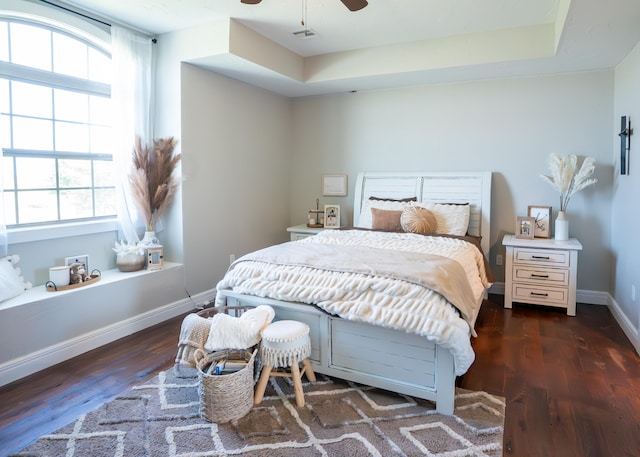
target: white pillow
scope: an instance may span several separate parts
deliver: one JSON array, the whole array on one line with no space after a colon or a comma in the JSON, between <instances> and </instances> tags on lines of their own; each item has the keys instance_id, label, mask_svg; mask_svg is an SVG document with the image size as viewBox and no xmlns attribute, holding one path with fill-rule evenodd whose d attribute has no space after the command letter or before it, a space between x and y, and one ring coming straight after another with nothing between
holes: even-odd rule
<instances>
[{"instance_id":1,"label":"white pillow","mask_svg":"<svg viewBox=\"0 0 640 457\"><path fill-rule=\"evenodd\" d=\"M426 203L415 203L416 206L420 206L429 210L435 215L437 222L436 234L446 234L460 236L466 235L468 229L470 216L470 204L448 204Z\"/></svg>"},{"instance_id":2,"label":"white pillow","mask_svg":"<svg viewBox=\"0 0 640 457\"><path fill-rule=\"evenodd\" d=\"M19 295L27 289L32 287L31 283L25 281L20 274L20 269L14 265L20 260L19 255L13 255L0 259L0 302L4 301Z\"/></svg>"},{"instance_id":3,"label":"white pillow","mask_svg":"<svg viewBox=\"0 0 640 457\"><path fill-rule=\"evenodd\" d=\"M372 213L372 208L385 210L402 211L407 207L415 204L415 201L382 200L374 199L369 199L364 201L362 206L358 223L356 227L371 229L373 220Z\"/></svg>"},{"instance_id":4,"label":"white pillow","mask_svg":"<svg viewBox=\"0 0 640 457\"><path fill-rule=\"evenodd\" d=\"M204 347L209 352L226 349L244 349L249 348L257 344L261 340L260 333L271 322L275 315L273 308L267 305L260 305L252 309L246 311L239 317L235 317L222 313L218 313L213 316L207 340Z\"/></svg>"}]
</instances>

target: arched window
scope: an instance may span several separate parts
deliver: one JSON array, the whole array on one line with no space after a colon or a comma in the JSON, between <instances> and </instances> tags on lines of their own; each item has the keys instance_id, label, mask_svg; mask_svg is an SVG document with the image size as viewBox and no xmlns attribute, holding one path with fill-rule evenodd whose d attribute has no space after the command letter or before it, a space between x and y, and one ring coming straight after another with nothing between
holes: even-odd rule
<instances>
[{"instance_id":1,"label":"arched window","mask_svg":"<svg viewBox=\"0 0 640 457\"><path fill-rule=\"evenodd\" d=\"M2 184L6 225L12 227L90 220L114 217L116 213L115 176L112 157L111 108L110 93L111 58L107 49L80 32L29 19L0 17L0 145L2 149Z\"/></svg>"}]
</instances>

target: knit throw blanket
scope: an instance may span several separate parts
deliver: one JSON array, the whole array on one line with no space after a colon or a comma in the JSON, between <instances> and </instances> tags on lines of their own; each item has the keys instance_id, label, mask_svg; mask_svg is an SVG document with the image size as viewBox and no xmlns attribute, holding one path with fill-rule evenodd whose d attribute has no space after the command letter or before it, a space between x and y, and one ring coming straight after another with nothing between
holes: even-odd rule
<instances>
[{"instance_id":1,"label":"knit throw blanket","mask_svg":"<svg viewBox=\"0 0 640 457\"><path fill-rule=\"evenodd\" d=\"M179 364L195 367L195 363L194 354L197 348L203 350L208 337L211 326L211 320L199 316L195 313L186 316L182 322L178 346L178 351L175 362Z\"/></svg>"}]
</instances>

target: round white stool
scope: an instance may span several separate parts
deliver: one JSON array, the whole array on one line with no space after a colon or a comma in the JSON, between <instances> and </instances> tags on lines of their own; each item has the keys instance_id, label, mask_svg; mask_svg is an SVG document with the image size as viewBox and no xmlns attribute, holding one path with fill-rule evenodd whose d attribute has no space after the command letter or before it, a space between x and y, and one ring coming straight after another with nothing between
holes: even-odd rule
<instances>
[{"instance_id":1,"label":"round white stool","mask_svg":"<svg viewBox=\"0 0 640 457\"><path fill-rule=\"evenodd\" d=\"M290 320L283 320L271 323L261 333L261 346L260 350L263 367L254 397L254 404L261 403L270 377L290 377L293 382L297 407L303 407L305 403L301 378L305 374L309 381L315 382L316 378L309 360L311 349L309 334L309 326L301 322ZM291 372L273 371L273 368L284 368L289 367ZM300 361L304 367L301 371L299 365Z\"/></svg>"}]
</instances>

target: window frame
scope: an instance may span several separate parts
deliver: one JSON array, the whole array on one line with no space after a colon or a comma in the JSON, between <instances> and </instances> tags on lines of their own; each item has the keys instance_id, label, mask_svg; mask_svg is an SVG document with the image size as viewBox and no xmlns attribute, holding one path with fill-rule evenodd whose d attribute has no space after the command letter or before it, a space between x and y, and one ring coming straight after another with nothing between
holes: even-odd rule
<instances>
[{"instance_id":1,"label":"window frame","mask_svg":"<svg viewBox=\"0 0 640 457\"><path fill-rule=\"evenodd\" d=\"M61 220L49 222L29 223L7 226L7 242L11 244L106 232L118 230L117 215L112 216L98 216L80 219ZM110 84L90 80L11 63L4 61L0 61L0 71L3 79L43 85L55 89L78 91L87 95L104 96L111 97L111 88ZM44 28L50 31L66 35L85 44L110 57L110 43L104 40L111 35L100 29L83 24L92 32L77 28L77 21L61 21L44 16L3 11L0 17L3 21L21 23ZM73 157L85 159L90 158L102 160L110 154L92 153L79 153ZM46 155L55 159L63 158L64 154L54 153ZM20 154L22 150L6 149L14 153ZM111 154L111 161L116 159ZM96 187L92 185L92 189L100 189Z\"/></svg>"}]
</instances>

